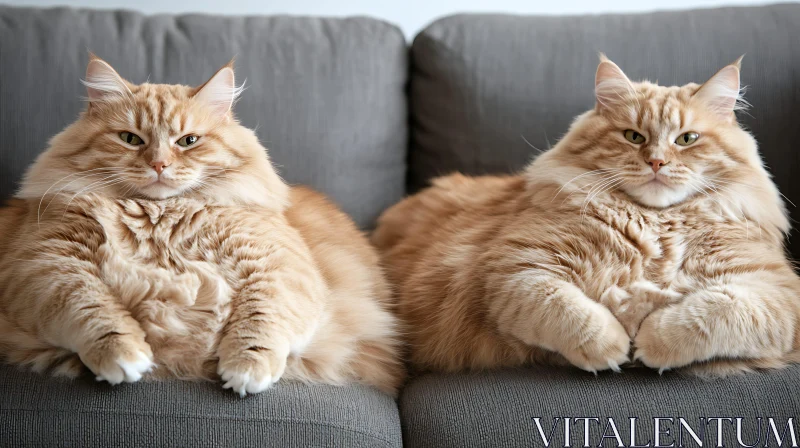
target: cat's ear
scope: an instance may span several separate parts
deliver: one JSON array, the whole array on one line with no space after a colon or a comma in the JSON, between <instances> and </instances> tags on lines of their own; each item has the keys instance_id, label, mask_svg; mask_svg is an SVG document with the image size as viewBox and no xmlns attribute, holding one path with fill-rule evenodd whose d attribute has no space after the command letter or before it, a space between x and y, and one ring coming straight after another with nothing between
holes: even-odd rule
<instances>
[{"instance_id":1,"label":"cat's ear","mask_svg":"<svg viewBox=\"0 0 800 448\"><path fill-rule=\"evenodd\" d=\"M724 118L733 118L735 110L739 108L741 99L740 80L740 72L743 55L733 63L721 69L705 83L704 83L694 95L695 99L702 102L708 108L719 115Z\"/></svg>"},{"instance_id":2,"label":"cat's ear","mask_svg":"<svg viewBox=\"0 0 800 448\"><path fill-rule=\"evenodd\" d=\"M130 88L125 80L105 61L90 53L90 59L87 67L85 80L81 81L87 88L87 94L89 103L107 100L112 97L124 96L131 94Z\"/></svg>"},{"instance_id":3,"label":"cat's ear","mask_svg":"<svg viewBox=\"0 0 800 448\"><path fill-rule=\"evenodd\" d=\"M601 52L600 57L600 63L597 68L595 80L595 95L598 108L611 108L625 99L629 95L635 91L632 83L621 69Z\"/></svg>"},{"instance_id":4,"label":"cat's ear","mask_svg":"<svg viewBox=\"0 0 800 448\"><path fill-rule=\"evenodd\" d=\"M204 84L196 89L194 98L210 106L215 113L221 115L225 115L229 113L235 100L242 90L242 87L237 87L235 83L235 77L233 67L233 59L229 63L224 66Z\"/></svg>"}]
</instances>

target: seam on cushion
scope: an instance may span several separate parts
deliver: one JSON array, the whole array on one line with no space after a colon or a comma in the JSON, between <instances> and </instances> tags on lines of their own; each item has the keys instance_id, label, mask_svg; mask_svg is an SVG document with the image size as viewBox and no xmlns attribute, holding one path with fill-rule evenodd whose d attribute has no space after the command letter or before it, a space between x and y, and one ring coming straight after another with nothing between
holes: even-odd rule
<instances>
[{"instance_id":1,"label":"seam on cushion","mask_svg":"<svg viewBox=\"0 0 800 448\"><path fill-rule=\"evenodd\" d=\"M73 414L77 413L84 414L113 414L123 416L133 416L157 418L176 418L191 419L213 421L223 420L247 422L267 422L290 423L296 423L313 426L325 426L345 431L370 437L385 443L389 446L393 446L392 442L374 434L336 424L319 422L305 419L285 418L267 418L263 419L251 418L243 418L231 416L221 416L217 417L201 416L152 414L133 412L105 411L38 410L34 409L0 409L0 414L4 413L23 412L34 413Z\"/></svg>"}]
</instances>

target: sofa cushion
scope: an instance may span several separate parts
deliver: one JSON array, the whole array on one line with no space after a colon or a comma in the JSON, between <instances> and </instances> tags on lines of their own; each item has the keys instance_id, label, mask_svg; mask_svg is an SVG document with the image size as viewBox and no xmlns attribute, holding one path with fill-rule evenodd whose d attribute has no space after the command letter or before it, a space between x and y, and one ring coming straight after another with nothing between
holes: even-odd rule
<instances>
[{"instance_id":1,"label":"sofa cushion","mask_svg":"<svg viewBox=\"0 0 800 448\"><path fill-rule=\"evenodd\" d=\"M635 440L637 445L655 446L655 418L673 418L658 422L661 431L670 431L671 436L660 435L659 446L678 446L679 429L686 447L699 446L678 419L682 418L706 446L744 446L737 441L736 418L741 418L742 441L749 446L776 446L770 418L786 446L793 446L787 423L791 417L794 434L800 438L800 397L796 390L800 380L800 365L786 370L756 373L712 381L667 372L662 376L646 369L630 369L618 374L602 373L597 376L577 370L545 368L517 369L457 375L429 374L414 379L402 392L400 403L405 447L545 447L536 419L551 447L584 446L584 421L574 419L595 418L600 421L589 420L589 446L620 447L608 422L612 419L624 446L631 446L631 418L635 418ZM570 418L570 441L565 443L564 418ZM714 418L732 418L722 421L722 444L718 444L717 429L719 421ZM762 418L760 443L755 443L758 438L758 417Z\"/></svg>"},{"instance_id":2,"label":"sofa cushion","mask_svg":"<svg viewBox=\"0 0 800 448\"><path fill-rule=\"evenodd\" d=\"M85 105L80 99L87 94L79 79L84 77L89 49L112 64L122 75L134 83L151 82L199 85L235 55L238 80L247 80L245 92L234 110L245 126L258 129L258 134L287 182L308 184L330 195L364 227L370 226L383 209L400 199L404 192L407 121L405 87L407 75L407 49L404 35L397 27L369 18L330 19L285 17L175 16L147 16L132 12L21 8L0 6L0 65L3 71L0 89L0 200L12 194L25 168L45 148L47 140L75 119Z\"/></svg>"},{"instance_id":3,"label":"sofa cushion","mask_svg":"<svg viewBox=\"0 0 800 448\"><path fill-rule=\"evenodd\" d=\"M402 447L397 406L392 398L373 389L361 386L340 387L282 382L263 393L242 398L214 383L162 382L123 384L115 387L86 378L73 381L51 379L0 364L0 446L140 447L145 446L224 447L301 447L324 446L349 447Z\"/></svg>"},{"instance_id":4,"label":"sofa cushion","mask_svg":"<svg viewBox=\"0 0 800 448\"><path fill-rule=\"evenodd\" d=\"M563 17L484 15L459 15L436 21L415 38L412 50L411 96L412 138L409 171L411 189L423 187L432 177L458 170L467 173L507 173L521 169L541 149L547 149L565 133L572 118L594 106L593 87L599 52L604 52L633 79L649 78L666 85L705 81L719 69L744 54L742 82L749 86L745 97L753 107L738 117L756 136L765 159L784 195L800 206L800 183L795 180L800 166L800 151L796 148L800 139L800 47L796 30L800 29L800 3L749 8L729 8L630 15L606 15ZM793 254L800 259L800 237L795 230ZM800 210L790 205L794 221L800 220Z\"/></svg>"}]
</instances>

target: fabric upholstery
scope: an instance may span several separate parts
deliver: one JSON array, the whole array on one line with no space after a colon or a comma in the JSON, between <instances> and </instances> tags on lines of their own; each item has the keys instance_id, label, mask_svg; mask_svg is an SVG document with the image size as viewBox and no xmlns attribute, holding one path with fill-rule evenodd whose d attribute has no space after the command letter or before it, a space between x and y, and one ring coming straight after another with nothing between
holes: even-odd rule
<instances>
[{"instance_id":1,"label":"fabric upholstery","mask_svg":"<svg viewBox=\"0 0 800 448\"><path fill-rule=\"evenodd\" d=\"M739 116L741 122L752 131L760 143L762 154L782 192L796 204L800 204L800 185L795 178L800 166L800 128L797 124L800 111L800 47L797 43L797 31L800 27L800 3L748 8L729 8L644 14L546 17L493 15L457 15L434 22L415 38L412 49L411 97L412 137L408 177L412 191L424 186L432 177L457 171L473 174L513 172L520 169L540 151L555 143L567 130L572 118L594 106L593 87L599 52L604 52L633 79L650 79L666 85L705 81L722 67L745 53L741 78L748 87L746 97L753 107ZM800 220L800 210L789 204L794 221ZM791 246L796 259L800 257L800 242ZM796 230L793 239L800 239Z\"/></svg>"},{"instance_id":2,"label":"fabric upholstery","mask_svg":"<svg viewBox=\"0 0 800 448\"><path fill-rule=\"evenodd\" d=\"M335 19L283 17L232 17L196 15L174 16L146 16L134 12L20 8L0 6L0 136L0 200L12 194L25 168L45 148L48 139L74 120L85 105L80 99L87 94L79 80L84 77L89 49L112 64L122 76L133 82L201 84L235 55L238 81L246 80L246 90L234 110L245 126L258 129L258 134L287 182L308 184L332 196L363 227L370 227L380 212L403 196L405 183L407 46L401 30L378 20L363 18Z\"/></svg>"},{"instance_id":3,"label":"fabric upholstery","mask_svg":"<svg viewBox=\"0 0 800 448\"><path fill-rule=\"evenodd\" d=\"M406 386L400 399L404 446L413 448L482 447L545 447L534 418L539 416L541 426L552 447L584 446L584 422L575 418L599 418L601 422L589 421L589 440L591 446L617 447L615 439L601 439L609 418L613 419L625 446L630 446L630 418L636 418L636 443L641 446L654 441L654 418L674 418L673 424L663 421L663 428L671 428L672 437L661 437L661 446L668 446L675 441L679 425L678 418L683 418L699 436L700 427L705 426L704 446L717 446L717 421L708 418L742 418L742 441L752 446L758 437L758 417L762 418L761 441L757 446L765 446L768 431L771 446L777 446L767 419L772 417L779 432L784 432L789 417L793 419L795 433L800 437L800 423L797 418L800 407L800 397L796 390L800 380L800 365L786 370L751 374L713 381L668 372L661 376L648 369L630 369L618 374L607 372L597 376L577 370L544 368L517 369L458 375L430 374L416 378ZM723 421L723 446L738 446L735 421ZM570 442L565 444L564 417L570 418ZM687 431L683 431L684 446L697 447ZM790 446L791 439L786 439L783 446ZM556 416L555 432L550 436ZM700 417L707 419L702 426Z\"/></svg>"},{"instance_id":4,"label":"fabric upholstery","mask_svg":"<svg viewBox=\"0 0 800 448\"><path fill-rule=\"evenodd\" d=\"M66 446L92 448L131 447L303 447L402 447L398 411L393 399L377 390L361 386L340 387L283 382L263 393L242 398L214 383L169 382L139 383L112 386L85 378L75 381L55 380L0 364L0 446Z\"/></svg>"}]
</instances>

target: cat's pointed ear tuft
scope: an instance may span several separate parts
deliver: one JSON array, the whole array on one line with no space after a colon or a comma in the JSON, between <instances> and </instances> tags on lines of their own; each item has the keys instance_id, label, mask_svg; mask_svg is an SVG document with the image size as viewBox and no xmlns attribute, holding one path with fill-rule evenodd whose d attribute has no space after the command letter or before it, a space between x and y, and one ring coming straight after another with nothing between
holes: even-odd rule
<instances>
[{"instance_id":1,"label":"cat's pointed ear tuft","mask_svg":"<svg viewBox=\"0 0 800 448\"><path fill-rule=\"evenodd\" d=\"M609 108L622 101L629 95L635 92L633 85L625 74L615 63L610 60L602 53L600 53L600 63L597 68L595 80L595 94L598 108Z\"/></svg>"},{"instance_id":2,"label":"cat's pointed ear tuft","mask_svg":"<svg viewBox=\"0 0 800 448\"><path fill-rule=\"evenodd\" d=\"M93 102L105 101L113 97L125 96L131 94L130 88L125 80L105 61L90 53L90 57L85 78L82 82L87 88L87 94L90 104Z\"/></svg>"},{"instance_id":3,"label":"cat's pointed ear tuft","mask_svg":"<svg viewBox=\"0 0 800 448\"><path fill-rule=\"evenodd\" d=\"M194 95L194 98L210 106L216 114L225 115L229 113L233 104L242 91L244 86L237 87L235 83L235 76L233 68L233 59L229 63L224 66L202 86L198 87Z\"/></svg>"},{"instance_id":4,"label":"cat's pointed ear tuft","mask_svg":"<svg viewBox=\"0 0 800 448\"><path fill-rule=\"evenodd\" d=\"M735 61L730 65L735 65L741 71L742 61L745 56L745 54L743 54Z\"/></svg>"},{"instance_id":5,"label":"cat's pointed ear tuft","mask_svg":"<svg viewBox=\"0 0 800 448\"><path fill-rule=\"evenodd\" d=\"M702 102L704 106L724 118L733 118L735 110L745 108L746 104L741 97L740 75L742 56L733 63L725 67L720 70L698 89L694 96L695 99Z\"/></svg>"}]
</instances>

